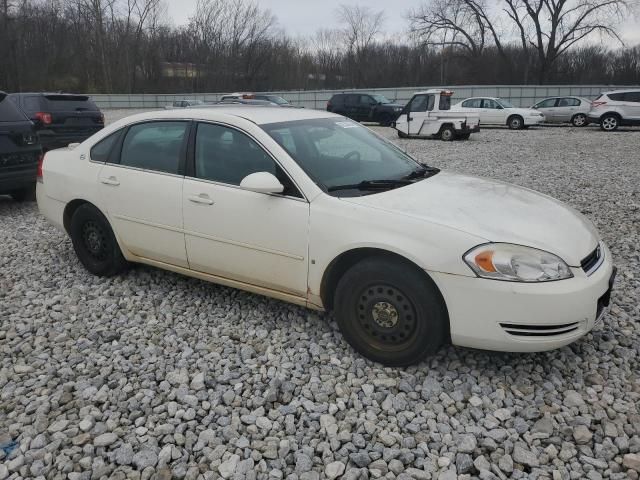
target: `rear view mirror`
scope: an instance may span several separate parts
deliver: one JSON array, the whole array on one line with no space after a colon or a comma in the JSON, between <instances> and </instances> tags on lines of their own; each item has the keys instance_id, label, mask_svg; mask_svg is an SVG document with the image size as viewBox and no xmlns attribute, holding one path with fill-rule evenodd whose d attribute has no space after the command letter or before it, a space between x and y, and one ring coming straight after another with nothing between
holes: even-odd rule
<instances>
[{"instance_id":1,"label":"rear view mirror","mask_svg":"<svg viewBox=\"0 0 640 480\"><path fill-rule=\"evenodd\" d=\"M240 187L256 192L270 194L281 193L284 191L284 187L274 175L268 172L256 172L245 177L240 183Z\"/></svg>"}]
</instances>

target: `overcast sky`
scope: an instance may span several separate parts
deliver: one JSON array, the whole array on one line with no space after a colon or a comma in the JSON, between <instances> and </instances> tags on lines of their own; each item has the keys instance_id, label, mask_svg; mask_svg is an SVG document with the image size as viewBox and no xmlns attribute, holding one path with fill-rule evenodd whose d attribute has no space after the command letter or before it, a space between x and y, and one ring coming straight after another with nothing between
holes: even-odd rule
<instances>
[{"instance_id":1,"label":"overcast sky","mask_svg":"<svg viewBox=\"0 0 640 480\"><path fill-rule=\"evenodd\" d=\"M404 32L407 26L405 16L407 10L420 4L421 0L365 0L358 2L343 0L258 0L259 5L263 8L268 8L275 14L281 27L294 36L306 36L314 32L319 28L330 28L336 26L336 10L340 4L354 4L369 5L373 10L385 10L385 31L389 33ZM169 7L169 14L176 25L185 24L195 9L196 0L167 0ZM621 29L622 36L627 44L635 44L640 43L640 20L631 18Z\"/></svg>"}]
</instances>

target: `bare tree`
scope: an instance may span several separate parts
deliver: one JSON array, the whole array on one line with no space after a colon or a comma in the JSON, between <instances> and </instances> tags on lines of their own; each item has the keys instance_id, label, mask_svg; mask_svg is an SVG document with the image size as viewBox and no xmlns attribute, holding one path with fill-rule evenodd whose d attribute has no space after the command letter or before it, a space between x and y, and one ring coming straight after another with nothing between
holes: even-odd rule
<instances>
[{"instance_id":1,"label":"bare tree","mask_svg":"<svg viewBox=\"0 0 640 480\"><path fill-rule=\"evenodd\" d=\"M471 58L476 58L488 44L495 47L502 57L506 60L506 44L519 43L526 57L532 51L535 55L538 82L545 82L553 65L568 49L594 34L598 34L618 39L616 24L628 8L629 0L498 0L492 9L482 0L430 0L418 9L409 13L411 30L421 36L427 45L442 44L454 45L467 52ZM497 21L500 15L504 22ZM511 39L511 32L517 35ZM525 69L525 83L528 74Z\"/></svg>"},{"instance_id":2,"label":"bare tree","mask_svg":"<svg viewBox=\"0 0 640 480\"><path fill-rule=\"evenodd\" d=\"M350 5L342 4L337 11L337 16L342 26L341 32L347 53L351 60L350 64L351 77L357 87L362 83L362 67L365 62L367 52L374 43L378 34L380 34L384 23L384 11L374 11L370 7L357 5Z\"/></svg>"}]
</instances>

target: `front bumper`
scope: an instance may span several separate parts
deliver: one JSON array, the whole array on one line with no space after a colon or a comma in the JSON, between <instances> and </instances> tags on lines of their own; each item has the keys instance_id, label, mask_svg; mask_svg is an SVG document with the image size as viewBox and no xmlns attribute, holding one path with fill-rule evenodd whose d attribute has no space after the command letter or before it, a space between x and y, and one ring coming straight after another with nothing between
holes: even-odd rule
<instances>
[{"instance_id":1,"label":"front bumper","mask_svg":"<svg viewBox=\"0 0 640 480\"><path fill-rule=\"evenodd\" d=\"M531 284L499 281L433 272L429 273L440 289L447 305L450 321L451 340L454 345L498 351L519 352L530 352L550 350L572 343L590 331L606 309L611 291L615 271L609 250L604 246L605 258L599 268L589 276L580 268L572 268L573 278L559 281Z\"/></svg>"},{"instance_id":2,"label":"front bumper","mask_svg":"<svg viewBox=\"0 0 640 480\"><path fill-rule=\"evenodd\" d=\"M541 124L545 122L545 117L543 116L525 116L524 119L524 125L528 126L532 126Z\"/></svg>"}]
</instances>

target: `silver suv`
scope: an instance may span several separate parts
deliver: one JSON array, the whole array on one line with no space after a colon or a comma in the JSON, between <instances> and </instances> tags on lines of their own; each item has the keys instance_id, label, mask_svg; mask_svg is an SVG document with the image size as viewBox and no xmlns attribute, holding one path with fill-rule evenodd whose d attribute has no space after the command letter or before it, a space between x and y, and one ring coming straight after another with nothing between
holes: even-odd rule
<instances>
[{"instance_id":1,"label":"silver suv","mask_svg":"<svg viewBox=\"0 0 640 480\"><path fill-rule=\"evenodd\" d=\"M599 97L592 102L591 109L588 114L589 121L600 124L601 129L607 131L614 131L620 126L625 126L640 125L640 89L634 90L620 90L602 93Z\"/></svg>"}]
</instances>

